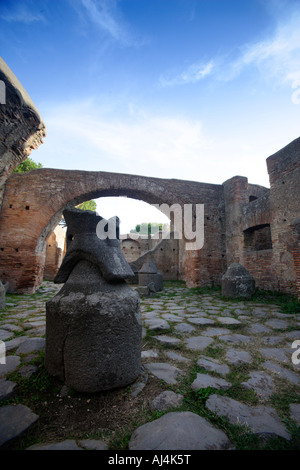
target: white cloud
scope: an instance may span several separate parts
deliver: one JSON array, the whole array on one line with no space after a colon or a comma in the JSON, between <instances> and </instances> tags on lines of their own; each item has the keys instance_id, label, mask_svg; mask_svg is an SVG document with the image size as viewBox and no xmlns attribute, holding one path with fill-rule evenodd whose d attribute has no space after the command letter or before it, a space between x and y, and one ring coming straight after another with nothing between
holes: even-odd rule
<instances>
[{"instance_id":1,"label":"white cloud","mask_svg":"<svg viewBox=\"0 0 300 470\"><path fill-rule=\"evenodd\" d=\"M300 77L300 14L293 14L290 18L283 23L279 24L272 37L253 44L249 44L243 47L240 57L231 64L232 69L239 73L246 67L250 66L254 66L258 68L262 76L268 79L272 79L281 84L288 83Z\"/></svg>"},{"instance_id":2,"label":"white cloud","mask_svg":"<svg viewBox=\"0 0 300 470\"><path fill-rule=\"evenodd\" d=\"M251 68L257 70L262 78L272 82L275 85L290 85L300 78L300 12L294 11L283 19L279 19L277 27L271 36L260 41L249 43L243 45L235 51L228 51L227 55L213 57L206 63L201 62L196 62L180 73L168 77L164 76L160 77L159 82L162 87L181 85L195 84L208 77L212 79L226 81L237 79L241 73Z\"/></svg>"},{"instance_id":3,"label":"white cloud","mask_svg":"<svg viewBox=\"0 0 300 470\"><path fill-rule=\"evenodd\" d=\"M214 67L214 62L212 60L205 64L201 63L195 63L191 65L185 70L179 74L173 77L169 78L162 76L160 79L160 85L163 87L178 85L182 85L196 83L203 79L211 74Z\"/></svg>"},{"instance_id":4,"label":"white cloud","mask_svg":"<svg viewBox=\"0 0 300 470\"><path fill-rule=\"evenodd\" d=\"M137 45L138 42L132 33L129 26L125 21L117 7L117 0L79 0L79 4L81 7L87 18L109 37L121 44L127 46ZM71 0L69 4L78 10L78 0L75 4L73 0Z\"/></svg>"},{"instance_id":5,"label":"white cloud","mask_svg":"<svg viewBox=\"0 0 300 470\"><path fill-rule=\"evenodd\" d=\"M189 173L189 167L198 164L200 155L209 143L203 134L201 121L189 119L180 116L156 115L138 110L130 105L127 113L121 117L121 110L118 116L106 108L102 109L96 102L90 101L78 103L53 108L48 111L42 111L47 130L47 139L39 152L41 156L52 145L53 149L52 153L56 153L56 148L63 154L63 148L67 148L68 157L73 153L73 167L77 157L82 169L135 173L145 175L172 177ZM80 149L86 149L84 159L80 161Z\"/></svg>"}]
</instances>

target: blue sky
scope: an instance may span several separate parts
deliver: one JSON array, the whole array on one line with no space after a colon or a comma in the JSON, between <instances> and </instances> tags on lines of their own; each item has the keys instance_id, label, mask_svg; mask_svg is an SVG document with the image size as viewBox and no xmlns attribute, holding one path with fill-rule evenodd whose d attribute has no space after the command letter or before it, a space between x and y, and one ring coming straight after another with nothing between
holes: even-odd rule
<instances>
[{"instance_id":1,"label":"blue sky","mask_svg":"<svg viewBox=\"0 0 300 470\"><path fill-rule=\"evenodd\" d=\"M0 54L28 92L42 115L48 132L44 144L30 156L45 167L120 172L167 178L176 178L220 184L234 175L247 176L249 182L269 186L266 158L299 136L300 110L300 7L298 0L0 0ZM120 198L113 208L110 198L98 204L99 213L107 217L117 214L132 226L131 214L138 218L136 223L146 221L155 216ZM123 217L123 205L127 210Z\"/></svg>"}]
</instances>

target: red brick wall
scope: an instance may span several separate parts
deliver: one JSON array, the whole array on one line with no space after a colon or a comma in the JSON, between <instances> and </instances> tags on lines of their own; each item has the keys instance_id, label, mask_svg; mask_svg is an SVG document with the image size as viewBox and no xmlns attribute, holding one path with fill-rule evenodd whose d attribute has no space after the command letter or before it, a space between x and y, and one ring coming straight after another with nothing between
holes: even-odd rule
<instances>
[{"instance_id":1,"label":"red brick wall","mask_svg":"<svg viewBox=\"0 0 300 470\"><path fill-rule=\"evenodd\" d=\"M69 205L75 205L87 200L104 196L124 195L140 199L151 204L181 204L204 204L208 218L205 236L205 248L193 254L189 253L185 258L185 278L189 285L211 282L215 279L220 278L222 273L222 265L209 259L209 253L217 260L221 259L221 251L224 251L223 240L216 221L224 216L222 203L223 191L222 186L202 183L173 180L100 172L91 172L48 169L38 169L22 175L13 175L7 180L2 210L0 218L0 279L10 282L12 292L33 293L42 281L45 258L45 242L60 219L63 208ZM199 268L198 272L193 269L195 261Z\"/></svg>"}]
</instances>

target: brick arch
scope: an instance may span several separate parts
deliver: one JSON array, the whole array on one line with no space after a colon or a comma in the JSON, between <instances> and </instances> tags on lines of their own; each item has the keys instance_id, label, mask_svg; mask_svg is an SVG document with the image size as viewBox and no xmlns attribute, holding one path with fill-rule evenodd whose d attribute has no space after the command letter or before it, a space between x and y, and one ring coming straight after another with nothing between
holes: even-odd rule
<instances>
[{"instance_id":1,"label":"brick arch","mask_svg":"<svg viewBox=\"0 0 300 470\"><path fill-rule=\"evenodd\" d=\"M223 189L221 185L210 184L179 180L155 178L126 174L72 170L39 169L23 174L16 174L7 179L0 220L0 248L1 252L0 267L0 279L10 282L10 292L32 293L38 288L42 281L45 259L45 242L59 221L62 211L66 207L76 205L86 200L109 196L125 196L145 201L150 204L181 204L179 205L204 203L210 220L207 225L212 227L212 236L206 236L206 243L203 252L203 261L209 251L218 256L221 249L216 230L215 221L223 217L222 208ZM207 283L211 276L219 276L221 273L210 273L211 267L202 263L200 253L188 252L185 257L185 271L186 281L193 285L198 285L199 269L199 262L202 267L203 283Z\"/></svg>"}]
</instances>

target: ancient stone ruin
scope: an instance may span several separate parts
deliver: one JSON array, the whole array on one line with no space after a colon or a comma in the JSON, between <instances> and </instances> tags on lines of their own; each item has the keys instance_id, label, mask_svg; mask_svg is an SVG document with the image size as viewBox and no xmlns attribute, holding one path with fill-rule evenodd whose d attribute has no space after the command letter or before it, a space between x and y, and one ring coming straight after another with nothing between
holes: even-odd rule
<instances>
[{"instance_id":1,"label":"ancient stone ruin","mask_svg":"<svg viewBox=\"0 0 300 470\"><path fill-rule=\"evenodd\" d=\"M162 275L158 270L153 260L149 259L150 260L145 261L138 273L138 279L140 292L144 292L145 295L163 290L163 279Z\"/></svg>"},{"instance_id":2,"label":"ancient stone ruin","mask_svg":"<svg viewBox=\"0 0 300 470\"><path fill-rule=\"evenodd\" d=\"M255 281L253 277L241 264L237 263L232 263L228 268L221 281L222 293L223 297L233 298L250 299L253 295L255 291Z\"/></svg>"},{"instance_id":3,"label":"ancient stone ruin","mask_svg":"<svg viewBox=\"0 0 300 470\"><path fill-rule=\"evenodd\" d=\"M151 204L183 207L187 204L204 204L204 246L197 250L186 250L186 239L158 240L157 244L148 246L151 256L164 280L181 280L186 282L187 287L220 286L223 274L232 263L238 262L252 275L258 288L296 295L300 300L299 241L297 228L300 215L300 141L299 137L266 159L266 163L270 184L269 188L248 182L247 177L236 175L221 184L210 184L201 182L94 171L61 170L48 168L37 169L24 174L11 174L14 168L29 155L32 149L38 147L46 134L45 127L39 113L20 83L5 63L0 59L0 78L6 85L6 104L0 105L0 200L1 204L0 225L0 278L9 284L10 293L35 293L45 278L53 278L60 265L53 254L50 269L45 270L46 248L51 245L50 238L61 217L62 211L89 199L107 196L126 196L144 201ZM144 249L147 243L141 240L122 241L124 252L131 253L129 260L140 270L147 254ZM170 213L171 233L174 228L172 220L175 214ZM56 257L61 263L61 256Z\"/></svg>"},{"instance_id":4,"label":"ancient stone ruin","mask_svg":"<svg viewBox=\"0 0 300 470\"><path fill-rule=\"evenodd\" d=\"M93 212L75 209L63 211L68 228L67 232L68 244L66 255L54 281L58 283L65 283L57 295L46 304L46 332L45 365L49 373L64 381L66 385L80 392L95 392L128 385L136 379L141 370L141 320L138 293L128 286L124 279L130 278L133 274L121 251L119 239L100 240L96 233L97 224L104 219Z\"/></svg>"}]
</instances>

